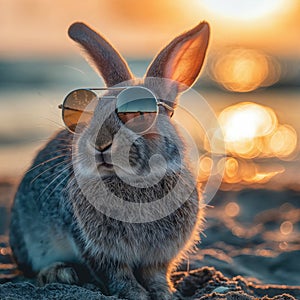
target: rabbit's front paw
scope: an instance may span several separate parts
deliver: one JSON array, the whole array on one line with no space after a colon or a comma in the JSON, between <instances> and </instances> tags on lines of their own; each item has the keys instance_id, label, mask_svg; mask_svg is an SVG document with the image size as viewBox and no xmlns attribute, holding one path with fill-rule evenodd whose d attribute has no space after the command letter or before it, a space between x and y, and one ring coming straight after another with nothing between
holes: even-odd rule
<instances>
[{"instance_id":1,"label":"rabbit's front paw","mask_svg":"<svg viewBox=\"0 0 300 300\"><path fill-rule=\"evenodd\" d=\"M132 300L148 300L152 299L145 290L141 289L132 289L130 290L124 290L119 293L118 296L119 297L123 299Z\"/></svg>"},{"instance_id":2,"label":"rabbit's front paw","mask_svg":"<svg viewBox=\"0 0 300 300\"><path fill-rule=\"evenodd\" d=\"M172 298L172 294L168 291L161 291L157 290L159 291L154 291L150 293L151 297L151 300L171 300Z\"/></svg>"},{"instance_id":3,"label":"rabbit's front paw","mask_svg":"<svg viewBox=\"0 0 300 300\"><path fill-rule=\"evenodd\" d=\"M171 282L168 282L167 277L167 265L162 265L160 266L149 266L140 270L139 274L139 278L143 285L149 292L151 300L168 300L172 299L172 292L176 291L172 286Z\"/></svg>"},{"instance_id":4,"label":"rabbit's front paw","mask_svg":"<svg viewBox=\"0 0 300 300\"><path fill-rule=\"evenodd\" d=\"M149 295L148 291L138 283L135 279L136 278L125 278L121 279L120 276L117 280L117 278L112 279L109 289L111 295L117 296L122 299L133 300L150 300L151 298Z\"/></svg>"},{"instance_id":5,"label":"rabbit's front paw","mask_svg":"<svg viewBox=\"0 0 300 300\"><path fill-rule=\"evenodd\" d=\"M70 264L58 262L51 265L41 270L38 275L37 279L38 285L42 286L48 283L58 282L60 283L75 284L79 283L79 279L78 275L76 271Z\"/></svg>"},{"instance_id":6,"label":"rabbit's front paw","mask_svg":"<svg viewBox=\"0 0 300 300\"><path fill-rule=\"evenodd\" d=\"M151 298L146 290L139 283L134 280L129 280L127 281L119 281L111 283L110 290L111 294L118 297L122 299L133 300L150 300Z\"/></svg>"}]
</instances>

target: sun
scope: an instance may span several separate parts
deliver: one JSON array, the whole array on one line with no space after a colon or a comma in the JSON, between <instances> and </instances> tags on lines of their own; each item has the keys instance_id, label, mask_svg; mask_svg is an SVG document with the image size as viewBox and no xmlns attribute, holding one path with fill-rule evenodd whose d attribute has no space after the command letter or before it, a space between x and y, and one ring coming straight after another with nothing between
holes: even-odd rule
<instances>
[{"instance_id":1,"label":"sun","mask_svg":"<svg viewBox=\"0 0 300 300\"><path fill-rule=\"evenodd\" d=\"M219 121L224 132L225 142L237 142L243 140L251 140L256 137L268 135L269 133L273 131L277 124L277 119L273 111L263 106L253 103L248 102L244 102L232 106L222 111L219 117Z\"/></svg>"},{"instance_id":2,"label":"sun","mask_svg":"<svg viewBox=\"0 0 300 300\"><path fill-rule=\"evenodd\" d=\"M291 126L287 124L280 124L280 123L274 111L269 107L251 102L242 102L225 108L220 114L218 120L223 133L223 139L225 143L225 147L228 152L238 157L248 158L261 157L271 157L286 158L293 154L298 144L298 140L296 130Z\"/></svg>"},{"instance_id":3,"label":"sun","mask_svg":"<svg viewBox=\"0 0 300 300\"><path fill-rule=\"evenodd\" d=\"M263 17L274 12L278 11L286 5L287 0L203 0L199 2L210 11L221 16L235 19L246 20L251 20Z\"/></svg>"}]
</instances>

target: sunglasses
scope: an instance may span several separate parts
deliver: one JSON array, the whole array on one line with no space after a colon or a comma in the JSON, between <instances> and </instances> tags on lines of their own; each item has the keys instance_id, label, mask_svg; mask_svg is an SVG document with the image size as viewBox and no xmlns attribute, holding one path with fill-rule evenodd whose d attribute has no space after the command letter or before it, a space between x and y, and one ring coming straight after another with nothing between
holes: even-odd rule
<instances>
[{"instance_id":1,"label":"sunglasses","mask_svg":"<svg viewBox=\"0 0 300 300\"><path fill-rule=\"evenodd\" d=\"M67 128L73 133L77 132L78 128L82 129L90 123L97 103L100 98L112 98L116 99L116 107L115 111L118 117L127 128L139 134L147 132L153 125L157 118L159 110L159 106L163 106L168 112L168 114L171 118L175 109L163 102L158 100L154 94L147 88L139 86L132 87L93 88L72 90L65 98L63 104L58 105L62 112L62 118ZM114 96L106 95L99 97L95 91L100 91L104 90L121 90L118 94Z\"/></svg>"}]
</instances>

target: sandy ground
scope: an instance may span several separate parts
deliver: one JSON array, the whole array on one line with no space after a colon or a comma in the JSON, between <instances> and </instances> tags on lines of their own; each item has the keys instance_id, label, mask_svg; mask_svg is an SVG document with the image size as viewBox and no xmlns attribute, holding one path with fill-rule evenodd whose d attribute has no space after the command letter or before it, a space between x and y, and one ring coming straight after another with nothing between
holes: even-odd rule
<instances>
[{"instance_id":1,"label":"sandy ground","mask_svg":"<svg viewBox=\"0 0 300 300\"><path fill-rule=\"evenodd\" d=\"M300 299L300 193L287 190L281 192L266 190L243 190L238 192L219 192L211 203L212 207L208 209L205 234L196 252L185 261L173 275L172 279L178 292L174 293L174 299L230 299L266 299ZM96 286L89 284L82 286L74 286L59 284L51 284L41 288L36 286L34 280L25 279L17 273L17 268L13 263L8 241L9 210L16 182L9 180L1 180L0 191L0 299L115 299L117 298L104 296Z\"/></svg>"}]
</instances>

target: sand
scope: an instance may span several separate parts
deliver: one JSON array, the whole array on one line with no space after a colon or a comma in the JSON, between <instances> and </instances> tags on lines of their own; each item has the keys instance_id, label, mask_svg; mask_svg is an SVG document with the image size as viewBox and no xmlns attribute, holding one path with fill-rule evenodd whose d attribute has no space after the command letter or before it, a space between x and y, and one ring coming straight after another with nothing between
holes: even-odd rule
<instances>
[{"instance_id":1,"label":"sand","mask_svg":"<svg viewBox=\"0 0 300 300\"><path fill-rule=\"evenodd\" d=\"M214 207L208 209L205 234L200 244L194 254L190 255L189 259L183 262L172 276L172 280L177 290L173 299L230 299L266 299L300 299L300 193L289 190L281 191L259 190L243 190L238 192L219 192L210 204ZM98 288L92 284L86 284L82 286L74 286L63 284L50 284L43 287L37 287L34 279L29 280L18 274L17 267L12 261L8 240L9 209L13 195L16 181L6 180L0 180L0 299L118 299L114 297L104 296Z\"/></svg>"}]
</instances>

